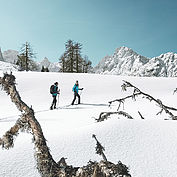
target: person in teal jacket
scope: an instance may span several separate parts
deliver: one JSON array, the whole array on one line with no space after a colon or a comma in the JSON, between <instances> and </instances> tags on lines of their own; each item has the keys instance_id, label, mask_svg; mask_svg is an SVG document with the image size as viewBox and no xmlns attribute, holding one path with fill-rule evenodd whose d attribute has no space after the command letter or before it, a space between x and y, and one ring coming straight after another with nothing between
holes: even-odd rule
<instances>
[{"instance_id":1,"label":"person in teal jacket","mask_svg":"<svg viewBox=\"0 0 177 177\"><path fill-rule=\"evenodd\" d=\"M74 103L76 99L77 96L78 98L78 104L80 104L80 95L78 93L79 90L83 90L83 88L79 88L79 84L77 80L72 90L74 93L74 98L71 104L72 105L74 105Z\"/></svg>"},{"instance_id":2,"label":"person in teal jacket","mask_svg":"<svg viewBox=\"0 0 177 177\"><path fill-rule=\"evenodd\" d=\"M54 85L52 85L50 89L50 93L52 94L53 99L52 104L50 108L52 111L52 109L56 109L57 97L58 93L59 95L58 86L58 82L55 82Z\"/></svg>"}]
</instances>

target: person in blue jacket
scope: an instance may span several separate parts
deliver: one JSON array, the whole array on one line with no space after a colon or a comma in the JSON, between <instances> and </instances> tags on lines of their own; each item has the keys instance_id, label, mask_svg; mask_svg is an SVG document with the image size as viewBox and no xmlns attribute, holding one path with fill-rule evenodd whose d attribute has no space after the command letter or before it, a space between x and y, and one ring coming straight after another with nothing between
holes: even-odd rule
<instances>
[{"instance_id":1,"label":"person in blue jacket","mask_svg":"<svg viewBox=\"0 0 177 177\"><path fill-rule=\"evenodd\" d=\"M71 104L72 105L74 105L74 103L76 99L77 96L78 98L78 104L80 104L80 95L78 93L79 90L83 90L83 88L79 88L79 84L77 80L72 90L74 93L74 98Z\"/></svg>"},{"instance_id":2,"label":"person in blue jacket","mask_svg":"<svg viewBox=\"0 0 177 177\"><path fill-rule=\"evenodd\" d=\"M59 95L58 86L58 82L55 82L54 85L53 84L50 88L50 92L52 95L53 99L52 104L50 108L52 111L52 109L56 109L57 97L58 93Z\"/></svg>"}]
</instances>

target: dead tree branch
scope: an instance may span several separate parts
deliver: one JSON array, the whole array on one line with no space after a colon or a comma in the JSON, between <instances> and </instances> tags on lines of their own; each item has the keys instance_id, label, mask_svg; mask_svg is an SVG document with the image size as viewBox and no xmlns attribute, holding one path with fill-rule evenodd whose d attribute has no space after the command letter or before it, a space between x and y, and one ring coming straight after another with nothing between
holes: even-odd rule
<instances>
[{"instance_id":1,"label":"dead tree branch","mask_svg":"<svg viewBox=\"0 0 177 177\"><path fill-rule=\"evenodd\" d=\"M123 85L121 86L123 91L126 91L128 87L129 88L133 88L133 94L124 98L114 100L109 102L110 106L113 102L119 102L118 109L119 109L121 104L125 102L125 100L130 99L128 98L133 98L131 99L136 100L136 97L140 95L144 96L142 97L148 99L149 101L153 101L161 108L160 112L157 113L157 115L162 113L164 110L172 119L173 120L177 120L177 116L176 116L170 111L177 111L177 109L175 108L164 105L161 100L157 99L156 99L150 95L141 91L141 90L130 83L131 82L124 81Z\"/></svg>"},{"instance_id":2,"label":"dead tree branch","mask_svg":"<svg viewBox=\"0 0 177 177\"><path fill-rule=\"evenodd\" d=\"M105 149L98 140L97 141L96 135L93 134L92 136L96 141L97 145L96 143L96 154L98 154L102 156L104 161L107 161L107 159L103 151L105 151Z\"/></svg>"},{"instance_id":3,"label":"dead tree branch","mask_svg":"<svg viewBox=\"0 0 177 177\"><path fill-rule=\"evenodd\" d=\"M174 95L177 91L177 87L173 92Z\"/></svg>"},{"instance_id":4,"label":"dead tree branch","mask_svg":"<svg viewBox=\"0 0 177 177\"><path fill-rule=\"evenodd\" d=\"M116 99L111 101L109 101L109 105L110 107L112 103L115 102L119 102L119 104L117 110L118 111L121 105L122 104L124 108L124 103L126 99L130 99L130 98L134 100L135 100L135 97L141 94L139 93L135 93L137 94L130 95L126 97L120 99Z\"/></svg>"},{"instance_id":5,"label":"dead tree branch","mask_svg":"<svg viewBox=\"0 0 177 177\"><path fill-rule=\"evenodd\" d=\"M6 133L0 141L0 145L4 146L3 147L9 149L7 148L13 147L13 144L14 136L17 136L19 130L25 126L32 131L33 139L33 141L35 145L35 155L37 163L37 167L42 177L43 176L49 176L54 177L59 172L57 163L54 161L51 155L45 139L40 125L36 118L35 118L33 109L30 108L22 101L20 96L16 89L15 82L15 78L16 77L11 74L4 74L4 78L0 78L0 83L2 87L7 94L10 95L11 101L15 104L19 111L23 113L21 117L12 128L8 131ZM25 124L21 124L22 121Z\"/></svg>"},{"instance_id":6,"label":"dead tree branch","mask_svg":"<svg viewBox=\"0 0 177 177\"><path fill-rule=\"evenodd\" d=\"M141 119L145 119L144 118L140 112L138 111L139 116L140 114Z\"/></svg>"},{"instance_id":7,"label":"dead tree branch","mask_svg":"<svg viewBox=\"0 0 177 177\"><path fill-rule=\"evenodd\" d=\"M94 119L98 122L100 122L108 119L110 115L114 114L115 116L115 114L124 116L125 117L129 119L133 119L133 117L127 113L123 111L118 111L114 112L101 112L98 119Z\"/></svg>"}]
</instances>

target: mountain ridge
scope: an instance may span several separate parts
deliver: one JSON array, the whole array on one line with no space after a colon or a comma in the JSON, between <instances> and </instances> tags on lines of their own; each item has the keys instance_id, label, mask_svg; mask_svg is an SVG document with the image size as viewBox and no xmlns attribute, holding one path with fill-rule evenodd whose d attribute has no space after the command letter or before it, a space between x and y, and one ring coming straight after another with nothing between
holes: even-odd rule
<instances>
[{"instance_id":1,"label":"mountain ridge","mask_svg":"<svg viewBox=\"0 0 177 177\"><path fill-rule=\"evenodd\" d=\"M167 77L176 77L177 75L177 54L176 54L172 52L168 52L157 57L149 58L143 56L135 52L130 48L123 46L124 47L117 48L112 56L105 56L98 64L94 69L94 72L98 74L109 74L127 76L142 76L149 77L153 76L160 77L160 76Z\"/></svg>"},{"instance_id":2,"label":"mountain ridge","mask_svg":"<svg viewBox=\"0 0 177 177\"><path fill-rule=\"evenodd\" d=\"M112 56L107 55L94 67L93 72L93 73L100 74L109 74L125 76L129 76L150 77L176 77L177 75L177 54L172 52L168 52L160 55L156 57L150 58L145 57L137 53L133 50L132 49L125 46L123 46L116 49ZM38 62L34 61L36 63L37 67L37 71L41 71L42 67L43 66L48 68L50 72L59 72L60 66L59 62L54 63L50 62L48 58L46 56L42 61ZM18 56L17 58L18 52L14 50L9 50L5 51L2 53L0 49L1 58L0 61L3 62L11 63L13 64L12 69L13 70L16 62L18 58ZM3 64L1 68L7 66L9 70L11 65L7 65ZM15 70L18 68L16 65ZM3 69L6 70L6 68Z\"/></svg>"},{"instance_id":3,"label":"mountain ridge","mask_svg":"<svg viewBox=\"0 0 177 177\"><path fill-rule=\"evenodd\" d=\"M2 53L0 49L0 60L1 62L5 62L2 66L8 66L8 69L10 69L10 64L12 64L12 69L11 69L13 72L15 64L17 63L19 52L15 50L10 49L6 51L5 51ZM43 66L48 68L50 72L58 72L60 68L58 63L53 63L49 61L47 57L44 57L44 59L40 61L39 62L35 61L34 62L37 67L37 71L41 71L42 67ZM20 67L16 66L15 69L19 68ZM7 63L9 64L4 64ZM6 70L5 67L4 69ZM2 67L1 68L2 71Z\"/></svg>"}]
</instances>

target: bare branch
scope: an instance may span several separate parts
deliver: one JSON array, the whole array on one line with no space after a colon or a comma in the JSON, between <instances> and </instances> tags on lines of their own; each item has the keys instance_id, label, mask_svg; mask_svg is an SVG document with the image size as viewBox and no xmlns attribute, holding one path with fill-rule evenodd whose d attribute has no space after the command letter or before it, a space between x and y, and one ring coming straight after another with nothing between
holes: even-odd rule
<instances>
[{"instance_id":1,"label":"bare branch","mask_svg":"<svg viewBox=\"0 0 177 177\"><path fill-rule=\"evenodd\" d=\"M118 111L116 112L101 112L98 119L94 119L98 122L100 122L108 119L110 115L116 114L121 115L129 119L133 119L134 118L127 113L123 111Z\"/></svg>"},{"instance_id":2,"label":"bare branch","mask_svg":"<svg viewBox=\"0 0 177 177\"><path fill-rule=\"evenodd\" d=\"M173 92L174 95L177 91L177 87Z\"/></svg>"},{"instance_id":3,"label":"bare branch","mask_svg":"<svg viewBox=\"0 0 177 177\"><path fill-rule=\"evenodd\" d=\"M125 101L125 100L130 98L134 100L135 100L135 97L141 94L139 93L135 93L132 95L130 95L126 97L120 99L116 99L112 101L107 102L109 103L109 107L113 102L119 102L119 104L117 110L118 111L122 103L123 105Z\"/></svg>"},{"instance_id":4,"label":"bare branch","mask_svg":"<svg viewBox=\"0 0 177 177\"><path fill-rule=\"evenodd\" d=\"M144 118L140 112L138 111L139 116L140 114L141 119L145 119Z\"/></svg>"},{"instance_id":5,"label":"bare branch","mask_svg":"<svg viewBox=\"0 0 177 177\"><path fill-rule=\"evenodd\" d=\"M113 102L119 102L119 106L118 109L120 106L120 102L124 102L126 100L130 98L133 98L135 101L135 97L139 96L140 95L144 96L141 98L145 98L149 100L150 101L154 101L161 109L161 110L158 114L162 113L162 111L166 111L164 112L167 113L172 119L173 120L177 120L177 116L176 116L170 111L177 111L177 109L175 108L164 105L161 100L157 99L156 99L150 95L141 91L141 90L136 87L129 82L125 81L124 82L121 87L122 87L122 90L125 91L128 89L126 88L133 88L134 90L133 89L133 94L128 96L124 98L114 100L109 102L110 106Z\"/></svg>"},{"instance_id":6,"label":"bare branch","mask_svg":"<svg viewBox=\"0 0 177 177\"><path fill-rule=\"evenodd\" d=\"M96 141L97 145L96 143L96 154L98 154L102 156L104 161L107 161L107 159L103 151L105 151L105 149L98 140L97 141L96 135L93 134L92 136Z\"/></svg>"}]
</instances>

